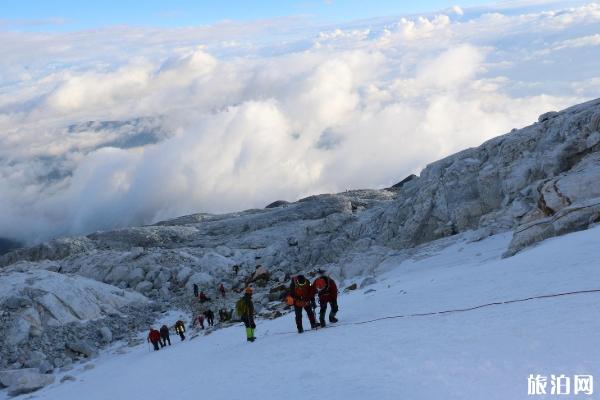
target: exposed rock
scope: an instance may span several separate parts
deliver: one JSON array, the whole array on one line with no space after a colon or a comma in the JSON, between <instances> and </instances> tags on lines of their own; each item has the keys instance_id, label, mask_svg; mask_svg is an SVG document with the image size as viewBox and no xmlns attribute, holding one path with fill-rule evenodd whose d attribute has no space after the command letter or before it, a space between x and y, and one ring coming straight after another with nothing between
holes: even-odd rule
<instances>
[{"instance_id":1,"label":"exposed rock","mask_svg":"<svg viewBox=\"0 0 600 400\"><path fill-rule=\"evenodd\" d=\"M98 328L69 325L82 323L93 325L96 320L108 318L110 322L119 320L120 310L127 311L129 306L144 308L148 305L148 299L136 293L122 291L112 286L78 276L73 276L42 269L37 269L31 263L21 263L0 270L0 304L7 299L10 304L19 306L19 309L12 308L6 312L0 325L0 368L7 368L17 357L14 348L18 347L18 353L26 366L38 368L43 372L47 372L55 366L60 367L61 363L54 364L55 359L63 360L65 356L65 342L72 342L86 335L91 340L97 340Z\"/></svg>"},{"instance_id":2,"label":"exposed rock","mask_svg":"<svg viewBox=\"0 0 600 400\"><path fill-rule=\"evenodd\" d=\"M17 310L30 306L32 303L30 299L25 297L15 296L10 296L4 300L3 305L4 308L10 310Z\"/></svg>"},{"instance_id":3,"label":"exposed rock","mask_svg":"<svg viewBox=\"0 0 600 400\"><path fill-rule=\"evenodd\" d=\"M272 287L269 291L269 293L275 293L286 292L288 289L288 285L283 284L279 284L279 285Z\"/></svg>"},{"instance_id":4,"label":"exposed rock","mask_svg":"<svg viewBox=\"0 0 600 400\"><path fill-rule=\"evenodd\" d=\"M143 269L141 268L134 268L128 275L126 279L128 283L131 287L135 287L138 283L142 282L145 278L145 273Z\"/></svg>"},{"instance_id":5,"label":"exposed rock","mask_svg":"<svg viewBox=\"0 0 600 400\"><path fill-rule=\"evenodd\" d=\"M184 285L186 284L188 279L193 273L192 269L188 267L183 267L177 274L177 280L180 284Z\"/></svg>"},{"instance_id":6,"label":"exposed rock","mask_svg":"<svg viewBox=\"0 0 600 400\"><path fill-rule=\"evenodd\" d=\"M102 326L99 330L100 336L101 334L102 340L106 343L110 343L112 340L113 336L111 331L108 327L104 326Z\"/></svg>"},{"instance_id":7,"label":"exposed rock","mask_svg":"<svg viewBox=\"0 0 600 400\"><path fill-rule=\"evenodd\" d=\"M151 290L152 290L154 286L153 283L152 283L148 281L142 281L135 286L135 290L141 293L146 294Z\"/></svg>"},{"instance_id":8,"label":"exposed rock","mask_svg":"<svg viewBox=\"0 0 600 400\"><path fill-rule=\"evenodd\" d=\"M21 260L33 261L46 260L53 260L62 259L72 254L77 254L86 252L94 249L94 244L86 238L81 237L75 238L60 238L28 248L22 248L8 253L0 257L0 265L8 265Z\"/></svg>"},{"instance_id":9,"label":"exposed rock","mask_svg":"<svg viewBox=\"0 0 600 400\"><path fill-rule=\"evenodd\" d=\"M127 280L132 272L131 266L127 265L118 265L111 269L109 273L105 276L103 280L108 283L112 283L112 284Z\"/></svg>"},{"instance_id":10,"label":"exposed rock","mask_svg":"<svg viewBox=\"0 0 600 400\"><path fill-rule=\"evenodd\" d=\"M553 216L538 220L522 225L514 232L513 237L508 250L504 254L505 257L511 256L523 249L548 238L580 230L586 229L595 223L600 222L600 197L572 205L562 209Z\"/></svg>"},{"instance_id":11,"label":"exposed rock","mask_svg":"<svg viewBox=\"0 0 600 400\"><path fill-rule=\"evenodd\" d=\"M269 271L266 267L261 265L262 266L257 267L250 280L250 282L254 282L260 280L268 280L270 275Z\"/></svg>"},{"instance_id":12,"label":"exposed rock","mask_svg":"<svg viewBox=\"0 0 600 400\"><path fill-rule=\"evenodd\" d=\"M188 280L186 287L189 293L192 290L193 284L197 284L200 287L205 287L214 286L216 282L213 276L205 272L199 272L193 274Z\"/></svg>"},{"instance_id":13,"label":"exposed rock","mask_svg":"<svg viewBox=\"0 0 600 400\"><path fill-rule=\"evenodd\" d=\"M399 182L395 184L390 188L393 189L398 189L402 188L405 184L419 178L416 175L412 174L410 175Z\"/></svg>"},{"instance_id":14,"label":"exposed rock","mask_svg":"<svg viewBox=\"0 0 600 400\"><path fill-rule=\"evenodd\" d=\"M62 383L70 381L76 381L76 378L74 376L66 374L60 379L60 383Z\"/></svg>"},{"instance_id":15,"label":"exposed rock","mask_svg":"<svg viewBox=\"0 0 600 400\"><path fill-rule=\"evenodd\" d=\"M269 204L265 207L267 209L281 207L290 204L288 201L281 200L277 200Z\"/></svg>"},{"instance_id":16,"label":"exposed rock","mask_svg":"<svg viewBox=\"0 0 600 400\"><path fill-rule=\"evenodd\" d=\"M54 368L52 364L47 360L43 360L39 365L38 367L38 371L43 374L47 374L52 372Z\"/></svg>"},{"instance_id":17,"label":"exposed rock","mask_svg":"<svg viewBox=\"0 0 600 400\"><path fill-rule=\"evenodd\" d=\"M359 286L355 283L354 283L350 285L343 290L346 292L356 290L358 287Z\"/></svg>"},{"instance_id":18,"label":"exposed rock","mask_svg":"<svg viewBox=\"0 0 600 400\"><path fill-rule=\"evenodd\" d=\"M85 340L77 340L71 343L67 343L67 348L71 350L76 353L83 355L89 358L97 355L98 351L96 347L89 341Z\"/></svg>"},{"instance_id":19,"label":"exposed rock","mask_svg":"<svg viewBox=\"0 0 600 400\"><path fill-rule=\"evenodd\" d=\"M0 384L7 388L9 396L15 396L32 392L53 383L55 379L53 375L43 374L39 373L37 369L32 368L28 369L10 370L0 371Z\"/></svg>"},{"instance_id":20,"label":"exposed rock","mask_svg":"<svg viewBox=\"0 0 600 400\"><path fill-rule=\"evenodd\" d=\"M558 116L560 114L555 111L549 111L551 112L547 112L539 116L538 121L539 122L541 123L549 120Z\"/></svg>"},{"instance_id":21,"label":"exposed rock","mask_svg":"<svg viewBox=\"0 0 600 400\"><path fill-rule=\"evenodd\" d=\"M42 362L46 360L46 355L40 351L35 350L37 351L30 352L27 359L25 362L25 366L28 368L38 368Z\"/></svg>"}]
</instances>

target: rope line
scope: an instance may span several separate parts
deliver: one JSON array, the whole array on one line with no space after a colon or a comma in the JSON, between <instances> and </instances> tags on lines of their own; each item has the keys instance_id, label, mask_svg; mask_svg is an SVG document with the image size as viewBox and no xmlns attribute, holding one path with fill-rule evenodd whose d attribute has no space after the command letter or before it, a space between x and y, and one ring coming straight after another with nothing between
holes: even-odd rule
<instances>
[{"instance_id":1,"label":"rope line","mask_svg":"<svg viewBox=\"0 0 600 400\"><path fill-rule=\"evenodd\" d=\"M487 303L466 308L454 309L422 313L404 314L381 317L369 320L354 322L340 323L333 325L329 325L329 327L334 327L354 325L360 325L372 323L384 320L406 318L420 317L441 315L464 312L472 311L493 306L511 304L530 301L532 300L554 298L581 294L600 293L600 289L589 289L587 290L583 290L541 295L517 299L502 301ZM296 332L275 332L277 333L267 334L264 336L292 334Z\"/></svg>"}]
</instances>

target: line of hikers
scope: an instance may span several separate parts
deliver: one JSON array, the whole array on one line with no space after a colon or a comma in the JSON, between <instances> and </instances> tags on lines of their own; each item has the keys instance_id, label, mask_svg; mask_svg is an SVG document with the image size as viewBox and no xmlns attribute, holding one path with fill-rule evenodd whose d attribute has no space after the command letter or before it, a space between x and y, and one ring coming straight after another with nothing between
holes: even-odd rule
<instances>
[{"instance_id":1,"label":"line of hikers","mask_svg":"<svg viewBox=\"0 0 600 400\"><path fill-rule=\"evenodd\" d=\"M150 331L147 338L148 342L152 343L155 351L157 351L166 346L171 344L169 327L166 324L161 326L160 330L157 330L150 326ZM176 333L180 335L181 341L185 341L185 336L184 334L186 330L184 322L181 319L175 322L174 328Z\"/></svg>"},{"instance_id":2,"label":"line of hikers","mask_svg":"<svg viewBox=\"0 0 600 400\"><path fill-rule=\"evenodd\" d=\"M302 317L305 310L312 329L326 326L325 319L328 307L330 307L329 319L330 323L338 322L336 315L338 311L337 297L338 289L334 280L326 275L322 275L316 278L312 284L303 274L293 277L286 299L287 304L294 307L296 326L299 334L304 332ZM254 332L256 328L255 320L255 308L252 300L253 290L251 286L244 289L244 295L236 302L235 309L245 327L247 342L255 342ZM164 324L159 331L151 327L147 340L154 345L154 350L170 345L169 328ZM192 326L200 326L202 330L206 327L203 322L207 321L209 327L214 325L214 313L210 310L206 310L195 317L192 322ZM175 331L180 335L181 341L185 340L185 323L179 319L174 325ZM219 314L221 322L231 319L231 314L224 310L220 310ZM317 307L316 298L318 298L320 307L319 314L319 321L316 320L315 311ZM196 284L194 286L195 295L199 298L204 292L198 293ZM225 296L223 287L223 298Z\"/></svg>"}]
</instances>

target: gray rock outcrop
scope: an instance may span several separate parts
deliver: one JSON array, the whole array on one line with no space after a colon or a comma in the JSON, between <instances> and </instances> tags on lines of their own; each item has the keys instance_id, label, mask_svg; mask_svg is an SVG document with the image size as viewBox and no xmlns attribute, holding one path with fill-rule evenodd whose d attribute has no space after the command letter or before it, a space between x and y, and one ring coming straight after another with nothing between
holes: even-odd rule
<instances>
[{"instance_id":1,"label":"gray rock outcrop","mask_svg":"<svg viewBox=\"0 0 600 400\"><path fill-rule=\"evenodd\" d=\"M8 370L0 371L0 383L3 387L7 388L9 396L15 396L23 394L30 393L53 383L55 378L51 375L39 373L37 369L31 368L29 369Z\"/></svg>"}]
</instances>

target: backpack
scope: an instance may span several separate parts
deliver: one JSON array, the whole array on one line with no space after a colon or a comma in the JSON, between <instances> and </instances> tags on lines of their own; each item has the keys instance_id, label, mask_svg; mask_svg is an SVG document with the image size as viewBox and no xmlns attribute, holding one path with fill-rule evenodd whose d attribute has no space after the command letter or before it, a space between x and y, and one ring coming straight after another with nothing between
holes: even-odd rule
<instances>
[{"instance_id":1,"label":"backpack","mask_svg":"<svg viewBox=\"0 0 600 400\"><path fill-rule=\"evenodd\" d=\"M240 317L244 317L248 312L248 307L247 302L246 302L244 297L241 297L236 303L235 308L236 312Z\"/></svg>"}]
</instances>

